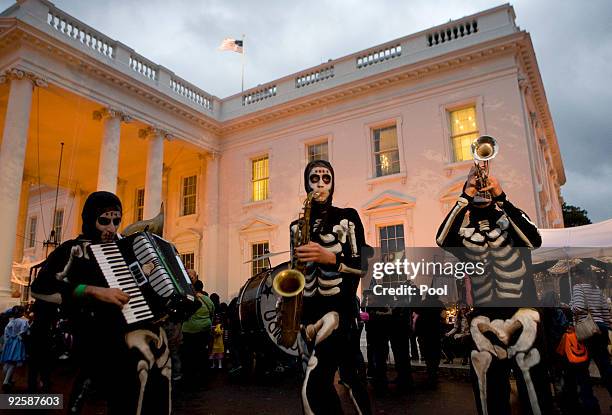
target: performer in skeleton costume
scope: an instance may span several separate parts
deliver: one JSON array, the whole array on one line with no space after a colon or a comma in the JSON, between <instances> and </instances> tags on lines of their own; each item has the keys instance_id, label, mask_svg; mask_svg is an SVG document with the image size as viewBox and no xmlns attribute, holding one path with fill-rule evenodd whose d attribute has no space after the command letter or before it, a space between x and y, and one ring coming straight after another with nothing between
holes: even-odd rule
<instances>
[{"instance_id":1,"label":"performer in skeleton costume","mask_svg":"<svg viewBox=\"0 0 612 415\"><path fill-rule=\"evenodd\" d=\"M166 336L162 328L153 326L128 332L125 321L121 313L121 307L129 301L129 295L116 288L109 288L94 259L88 254L87 245L114 241L122 216L121 202L114 194L107 192L94 192L87 198L82 213L82 234L75 239L64 242L48 257L32 286L32 294L37 299L60 304L73 323L75 340L75 353L79 364L80 372L75 382L69 404L69 413L79 413L89 386L102 392L107 400L108 414L169 414L171 409L170 392L170 359Z\"/></svg>"},{"instance_id":2,"label":"performer in skeleton costume","mask_svg":"<svg viewBox=\"0 0 612 415\"><path fill-rule=\"evenodd\" d=\"M470 327L474 348L471 354L472 375L478 411L482 414L509 414L510 370L515 374L523 413L547 413L550 407L549 390L540 352L542 340L539 312L535 308L537 298L531 272L532 265L530 249L538 248L541 244L541 238L537 228L523 211L516 207L508 200L497 179L492 176L488 176L488 185L480 191L491 191L492 201L482 204L473 203L476 192L476 172L473 167L469 174L461 195L439 228L437 235L437 244L446 249L463 261L483 263L485 272L482 276L475 275L471 279L471 293L475 307Z\"/></svg>"},{"instance_id":3,"label":"performer in skeleton costume","mask_svg":"<svg viewBox=\"0 0 612 415\"><path fill-rule=\"evenodd\" d=\"M357 284L362 275L362 249L367 248L362 224L357 212L351 208L338 208L331 205L334 188L334 174L332 166L326 161L319 160L308 163L304 173L304 182L307 193L314 190L320 194L313 203L310 219L311 242L295 249L299 260L307 263L305 276L306 280L304 292L302 320L305 329L302 333L303 340L309 345L305 351L307 364L302 392L302 400L305 414L342 413L341 405L333 384L335 373L339 365L343 365L343 381L349 386L352 399L359 413L371 414L370 404L365 384L357 374L358 361L354 357L351 341L352 325L356 323L353 312ZM291 224L291 242L297 229L297 220Z\"/></svg>"}]
</instances>

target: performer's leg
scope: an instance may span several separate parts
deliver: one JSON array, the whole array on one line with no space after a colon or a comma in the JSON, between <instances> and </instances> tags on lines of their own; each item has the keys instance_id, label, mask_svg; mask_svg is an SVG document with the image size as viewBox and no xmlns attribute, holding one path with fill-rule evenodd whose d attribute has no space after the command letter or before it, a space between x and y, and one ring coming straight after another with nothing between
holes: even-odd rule
<instances>
[{"instance_id":1,"label":"performer's leg","mask_svg":"<svg viewBox=\"0 0 612 415\"><path fill-rule=\"evenodd\" d=\"M337 332L333 334L316 345L309 360L302 389L302 400L304 408L304 412L308 415L313 414L342 414L341 404L334 387L334 378L338 365L338 352L339 340Z\"/></svg>"},{"instance_id":2,"label":"performer's leg","mask_svg":"<svg viewBox=\"0 0 612 415\"><path fill-rule=\"evenodd\" d=\"M542 362L529 369L529 377L526 379L518 367L514 367L515 376L523 413L535 413L548 414L552 412L552 399L550 387L550 380L547 371ZM531 400L529 394L529 388L533 388L537 402L537 407Z\"/></svg>"},{"instance_id":3,"label":"performer's leg","mask_svg":"<svg viewBox=\"0 0 612 415\"><path fill-rule=\"evenodd\" d=\"M486 414L505 415L511 415L509 400L510 394L510 386L509 382L510 376L509 360L499 360L494 357L486 371L486 376L482 377L483 370L481 366L481 361L477 359L473 359L470 366L471 372L472 382L477 410L480 415ZM482 398L485 397L487 404L483 405ZM478 371L482 375L478 376ZM482 382L486 378L486 382Z\"/></svg>"},{"instance_id":4,"label":"performer's leg","mask_svg":"<svg viewBox=\"0 0 612 415\"><path fill-rule=\"evenodd\" d=\"M359 375L359 366L363 361L360 349L358 355L355 353L339 353L339 367L342 368L342 379L348 387L353 404L359 414L371 414L372 412L366 384L362 376ZM355 341L354 337L357 333L353 332L348 337L343 338L338 342L339 350L350 350L355 348Z\"/></svg>"}]
</instances>

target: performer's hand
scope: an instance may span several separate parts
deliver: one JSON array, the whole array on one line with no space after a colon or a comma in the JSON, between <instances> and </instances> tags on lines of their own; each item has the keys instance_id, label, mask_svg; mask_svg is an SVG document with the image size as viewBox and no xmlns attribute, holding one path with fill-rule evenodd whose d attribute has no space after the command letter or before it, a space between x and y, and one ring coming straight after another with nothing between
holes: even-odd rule
<instances>
[{"instance_id":1,"label":"performer's hand","mask_svg":"<svg viewBox=\"0 0 612 415\"><path fill-rule=\"evenodd\" d=\"M476 167L472 166L468 174L468 176L464 186L464 191L468 196L473 197L474 197L477 192L477 178Z\"/></svg>"},{"instance_id":2,"label":"performer's hand","mask_svg":"<svg viewBox=\"0 0 612 415\"><path fill-rule=\"evenodd\" d=\"M296 253L299 260L305 262L314 262L322 264L332 264L332 265L336 263L336 258L335 254L326 249L317 243L311 241L307 244L296 248Z\"/></svg>"},{"instance_id":3,"label":"performer's hand","mask_svg":"<svg viewBox=\"0 0 612 415\"><path fill-rule=\"evenodd\" d=\"M117 288L113 288L99 287L88 285L85 290L85 294L98 300L104 302L114 304L121 308L130 300L130 296L121 290Z\"/></svg>"},{"instance_id":4,"label":"performer's hand","mask_svg":"<svg viewBox=\"0 0 612 415\"><path fill-rule=\"evenodd\" d=\"M501 195L503 191L499 182L496 177L492 176L488 176L488 186L484 187L481 191L490 191L491 195L494 197Z\"/></svg>"}]
</instances>

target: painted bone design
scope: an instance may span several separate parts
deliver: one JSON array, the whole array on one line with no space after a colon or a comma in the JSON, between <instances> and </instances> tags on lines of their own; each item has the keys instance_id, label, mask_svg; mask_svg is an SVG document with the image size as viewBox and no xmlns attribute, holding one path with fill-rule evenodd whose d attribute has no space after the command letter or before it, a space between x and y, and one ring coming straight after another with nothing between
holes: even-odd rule
<instances>
[{"instance_id":1,"label":"painted bone design","mask_svg":"<svg viewBox=\"0 0 612 415\"><path fill-rule=\"evenodd\" d=\"M538 404L536 392L528 370L540 362L540 356L537 349L532 349L537 333L537 325L540 320L539 313L532 309L519 309L509 320L491 320L486 316L477 316L472 320L470 330L473 339L478 351L474 350L471 354L473 366L478 379L482 409L484 414L488 414L486 391L486 375L491 363L493 356L501 360L508 358L516 357L517 364L523 374L533 412L536 415L541 413ZM503 345L494 344L484 335L491 332ZM514 343L510 344L514 334L522 329L518 338Z\"/></svg>"},{"instance_id":2,"label":"painted bone design","mask_svg":"<svg viewBox=\"0 0 612 415\"><path fill-rule=\"evenodd\" d=\"M129 348L135 348L139 350L144 358L139 361L137 365L140 387L138 404L136 414L140 415L142 411L143 400L149 372L154 365L161 370L161 375L167 379L169 385L171 385L171 365L169 348L167 347L168 341L164 330L159 328L159 335L149 330L140 329L128 333L125 337L126 343ZM168 413L171 413L171 399L169 399ZM159 355L155 356L154 352ZM151 347L155 348L153 351Z\"/></svg>"}]
</instances>

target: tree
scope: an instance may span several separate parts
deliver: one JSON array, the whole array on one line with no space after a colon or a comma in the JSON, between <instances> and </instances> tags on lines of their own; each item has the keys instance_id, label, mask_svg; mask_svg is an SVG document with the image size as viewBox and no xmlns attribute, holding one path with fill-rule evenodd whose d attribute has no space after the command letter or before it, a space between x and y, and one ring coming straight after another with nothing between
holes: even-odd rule
<instances>
[{"instance_id":1,"label":"tree","mask_svg":"<svg viewBox=\"0 0 612 415\"><path fill-rule=\"evenodd\" d=\"M564 202L562 206L563 217L564 221L565 227L573 227L580 226L593 223L588 217L588 213L586 210L576 206L569 205Z\"/></svg>"}]
</instances>

